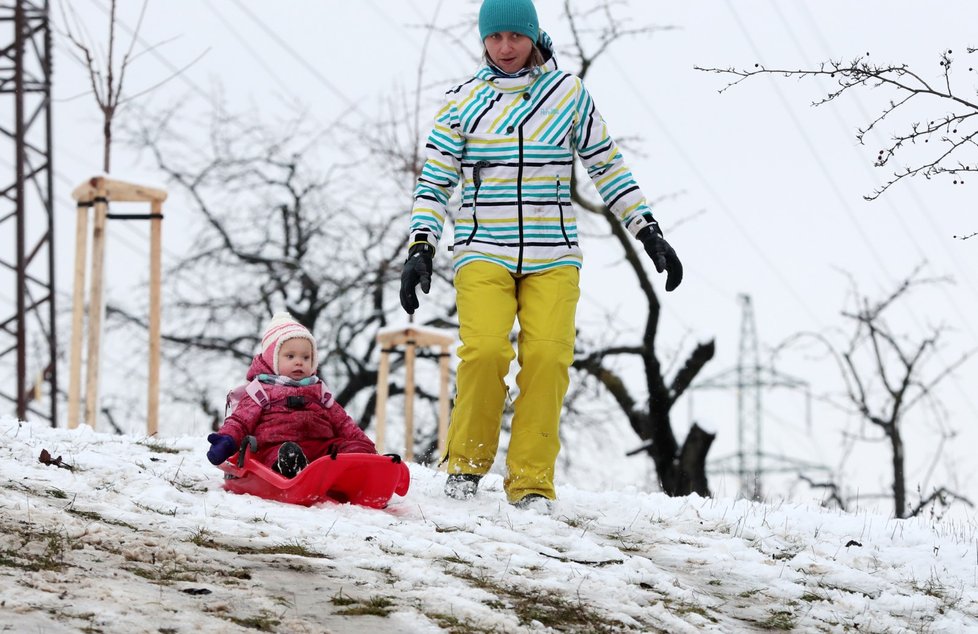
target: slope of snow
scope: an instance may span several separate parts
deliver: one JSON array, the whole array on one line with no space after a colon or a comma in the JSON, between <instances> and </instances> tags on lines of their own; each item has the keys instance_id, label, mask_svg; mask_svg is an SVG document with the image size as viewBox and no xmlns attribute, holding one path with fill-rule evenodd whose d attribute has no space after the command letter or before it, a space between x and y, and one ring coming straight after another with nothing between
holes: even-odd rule
<instances>
[{"instance_id":1,"label":"slope of snow","mask_svg":"<svg viewBox=\"0 0 978 634\"><path fill-rule=\"evenodd\" d=\"M444 475L413 464L411 491L381 511L343 505L295 507L222 491L220 472L206 462L204 438L151 439L52 429L3 417L0 426L0 629L21 632L343 632L366 631L405 632L676 632L773 630L906 632L978 630L978 556L974 523L895 520L872 514L845 514L802 505L766 505L728 499L674 498L631 490L596 492L563 485L552 513L517 510L505 503L499 475L489 475L475 500L451 501L441 494ZM37 458L44 448L74 469L42 464Z\"/></svg>"}]
</instances>

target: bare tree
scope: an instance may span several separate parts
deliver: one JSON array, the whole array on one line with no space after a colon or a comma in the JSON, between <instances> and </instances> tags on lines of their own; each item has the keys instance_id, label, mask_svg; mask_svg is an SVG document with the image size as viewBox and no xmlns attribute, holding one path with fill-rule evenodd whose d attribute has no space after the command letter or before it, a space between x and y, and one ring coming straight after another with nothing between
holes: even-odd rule
<instances>
[{"instance_id":1,"label":"bare tree","mask_svg":"<svg viewBox=\"0 0 978 634\"><path fill-rule=\"evenodd\" d=\"M921 176L928 179L944 176L950 177L952 185L963 185L968 172L978 172L978 159L975 155L978 111L971 74L975 68L967 67L968 77L955 77L954 70L958 69L952 49L940 53L941 73L933 78L911 68L906 64L879 64L870 60L868 52L849 61L831 60L821 63L817 68L801 69L770 68L757 63L751 68L722 68L694 66L697 70L737 77L718 92L724 91L751 78L764 75L805 79L827 78L833 80L834 88L812 104L818 106L831 102L845 94L858 90L879 89L887 94L887 101L876 117L858 129L856 137L861 144L865 144L867 135L886 121L895 121L900 129L878 153L874 163L876 167L889 167L893 161L905 164L893 172L883 185L864 197L868 200L875 200L897 182L906 178ZM934 113L932 119L918 119L921 109ZM975 231L955 238L967 239L978 235ZM966 48L965 55L973 55L976 48Z\"/></svg>"},{"instance_id":2,"label":"bare tree","mask_svg":"<svg viewBox=\"0 0 978 634\"><path fill-rule=\"evenodd\" d=\"M149 2L144 0L140 6L136 26L130 31L131 39L121 61L117 63L117 29L124 25L117 16L118 1L111 0L107 11L108 23L104 42L91 33L73 5L62 0L59 4L64 27L58 31L69 43L68 50L71 55L84 69L89 85L89 90L73 98L85 96L90 93L94 98L102 117L102 172L108 174L111 169L112 146L117 118L123 107L161 86L179 75L207 52L205 51L184 67L176 70L161 80L131 93L127 91L127 74L141 55L155 51L162 43L150 46L144 46L137 53L136 45L141 42L140 33ZM123 433L115 422L117 412L114 405L102 403L99 409L116 432ZM111 315L115 309L107 305L107 312Z\"/></svg>"},{"instance_id":3,"label":"bare tree","mask_svg":"<svg viewBox=\"0 0 978 634\"><path fill-rule=\"evenodd\" d=\"M102 116L103 154L102 169L105 174L110 172L114 122L119 110L126 104L152 91L177 76L197 60L156 83L131 94L124 94L126 75L131 66L141 54L153 49L158 45L134 54L149 0L143 0L129 45L120 62L116 65L116 33L119 23L117 16L117 0L111 0L109 9L107 41L104 47L105 58L101 59L97 52L104 49L89 33L73 6L64 2L59 3L65 28L62 34L73 44L69 50L73 56L86 70L91 90Z\"/></svg>"},{"instance_id":4,"label":"bare tree","mask_svg":"<svg viewBox=\"0 0 978 634\"><path fill-rule=\"evenodd\" d=\"M935 363L940 363L939 344L947 329L938 325L917 336L899 333L887 318L899 305L908 303L911 291L917 287L942 283L948 280L922 278L918 268L881 301L860 295L853 284L853 307L841 313L851 327L847 336L808 332L795 335L779 347L780 351L812 340L827 352L836 365L843 384L842 397L825 396L830 403L861 421L860 431L849 437L853 440L885 442L889 447L892 489L888 496L893 500L895 517L902 518L915 516L932 504L957 500L971 505L971 501L943 486L936 486L930 493L922 494L918 504L911 508L907 490L905 433L908 425L921 426L927 417L917 412L927 403L934 413L943 409L936 389L970 358L977 350L963 351L956 359L935 369ZM836 482L809 483L828 490L841 507L845 508L847 501ZM938 451L933 460L936 465L945 440L953 438L954 432L941 426L936 433ZM861 498L872 497L862 493Z\"/></svg>"},{"instance_id":5,"label":"bare tree","mask_svg":"<svg viewBox=\"0 0 978 634\"><path fill-rule=\"evenodd\" d=\"M196 222L185 230L190 241L186 254L167 270L170 298L164 340L168 360L183 371L186 379L173 396L194 404L209 403L209 394L226 392L228 377L242 377L269 316L284 307L318 336L322 374L329 379L336 398L345 405L364 393L360 424L365 427L371 421L376 369L373 361L376 331L397 304L384 292L390 281L389 265L403 244L396 211L370 200L349 161L337 161L324 170L320 150L326 144L320 132L307 129L305 113L299 111L283 121L265 124L256 113L233 114L217 107L202 134L175 110L140 117L131 142L148 152L171 185L191 201ZM138 312L115 307L114 315L139 325ZM223 413L210 406L207 414L214 421ZM208 376L200 376L200 367L209 367Z\"/></svg>"},{"instance_id":6,"label":"bare tree","mask_svg":"<svg viewBox=\"0 0 978 634\"><path fill-rule=\"evenodd\" d=\"M133 48L136 42L148 1L144 0L140 12L136 28L128 49L117 69L115 63L117 22L116 18L117 0L111 0L110 6L108 40L105 61L100 63L93 52L96 48L96 44L83 36L85 32L78 19L77 12L69 5L67 12L64 3L60 5L66 28L66 34L74 46L76 59L87 69L92 92L102 115L103 145L103 172L110 173L110 166L113 119L118 108L123 102L122 92L126 73L132 58Z\"/></svg>"},{"instance_id":7,"label":"bare tree","mask_svg":"<svg viewBox=\"0 0 978 634\"><path fill-rule=\"evenodd\" d=\"M186 231L192 241L185 255L168 268L167 330L163 333L165 361L184 378L170 397L204 412L214 428L223 421L224 411L215 405L214 395L226 393L229 377L240 377L256 347L263 326L274 310L285 308L314 332L320 345L320 372L328 381L337 399L353 412L363 429L371 423L376 402L376 331L405 319L397 299L397 286L406 248L410 193L421 167L417 147L423 59L412 95L401 93L390 99L389 113L369 122L344 123L349 111L324 129L311 129L305 112L298 111L283 120L265 123L258 112L229 112L217 98L211 100L210 120L200 124L181 106L136 117L128 130L129 143L149 154L175 190L190 200L196 223ZM435 315L426 325L452 327L453 295L433 290L426 304ZM138 310L115 305L108 312L115 322L145 328ZM391 356L391 396L403 393L398 373L404 358L395 353ZM438 396L418 384L415 394L431 406L431 421L436 420ZM437 440L434 427L429 438L419 439L421 459L433 451ZM438 356L419 349L418 360L437 368ZM450 264L442 263L441 283L450 284ZM343 148L338 155L324 157L330 147ZM198 370L203 363L210 369L203 377ZM352 148L365 150L351 158Z\"/></svg>"},{"instance_id":8,"label":"bare tree","mask_svg":"<svg viewBox=\"0 0 978 634\"><path fill-rule=\"evenodd\" d=\"M592 333L582 333L573 367L600 383L624 414L635 433L645 442L642 448L653 460L661 489L669 495L683 495L693 492L710 495L704 463L714 436L694 424L681 445L677 441L670 418L670 410L714 355L715 349L713 340L696 345L676 372L669 379L656 344L659 328L661 305L650 280L647 258L613 213L586 188L590 179L580 177L580 165L576 165L572 188L574 204L581 210L605 220L612 237L619 247L645 302L645 326L639 338L628 343L599 341ZM613 2L605 1L583 11L575 10L569 0L565 0L564 9L573 37L569 52L577 67L577 74L584 79L597 59L615 43L625 37L651 34L672 28L667 26L635 26L615 11ZM638 359L643 375L639 392L615 369L614 360L624 358Z\"/></svg>"}]
</instances>

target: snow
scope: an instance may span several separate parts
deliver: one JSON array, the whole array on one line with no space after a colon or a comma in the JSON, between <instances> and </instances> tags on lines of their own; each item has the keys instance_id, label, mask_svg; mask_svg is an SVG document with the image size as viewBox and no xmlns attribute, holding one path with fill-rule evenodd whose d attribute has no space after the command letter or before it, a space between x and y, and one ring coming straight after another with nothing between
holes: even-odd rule
<instances>
[{"instance_id":1,"label":"snow","mask_svg":"<svg viewBox=\"0 0 978 634\"><path fill-rule=\"evenodd\" d=\"M442 495L443 473L413 464L411 490L383 510L328 504L305 508L224 492L220 472L206 461L204 437L154 438L102 434L85 427L70 431L0 417L0 630L27 632L242 632L259 630L281 632L481 632L614 631L723 632L795 628L800 631L978 631L978 546L974 521L921 519L897 520L867 512L849 514L788 502L771 505L721 498L675 498L635 490L587 491L558 480L559 499L550 513L516 509L506 504L499 474L487 475L476 499L459 503ZM39 462L42 448L74 469Z\"/></svg>"}]
</instances>

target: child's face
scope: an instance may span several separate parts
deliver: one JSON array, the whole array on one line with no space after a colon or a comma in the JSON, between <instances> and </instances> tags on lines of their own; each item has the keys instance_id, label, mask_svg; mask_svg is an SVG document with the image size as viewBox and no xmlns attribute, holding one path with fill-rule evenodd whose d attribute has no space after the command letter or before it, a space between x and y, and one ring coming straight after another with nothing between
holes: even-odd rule
<instances>
[{"instance_id":1,"label":"child's face","mask_svg":"<svg viewBox=\"0 0 978 634\"><path fill-rule=\"evenodd\" d=\"M279 349L278 360L279 374L297 380L311 376L313 371L312 365L312 345L308 339L300 338L286 340Z\"/></svg>"}]
</instances>

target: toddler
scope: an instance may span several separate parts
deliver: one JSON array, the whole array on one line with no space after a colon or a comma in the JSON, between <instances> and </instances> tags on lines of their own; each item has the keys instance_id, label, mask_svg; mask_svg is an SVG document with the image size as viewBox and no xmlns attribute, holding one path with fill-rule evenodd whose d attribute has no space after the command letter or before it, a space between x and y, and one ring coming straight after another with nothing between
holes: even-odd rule
<instances>
[{"instance_id":1,"label":"toddler","mask_svg":"<svg viewBox=\"0 0 978 634\"><path fill-rule=\"evenodd\" d=\"M218 431L206 437L211 445L206 457L212 464L219 465L235 454L246 436L254 436L258 444L257 459L285 477L294 478L311 460L338 453L376 453L375 445L336 401L315 372L318 366L317 346L312 334L286 311L274 315L263 335L260 353L255 356L246 375L248 397L242 398Z\"/></svg>"}]
</instances>

